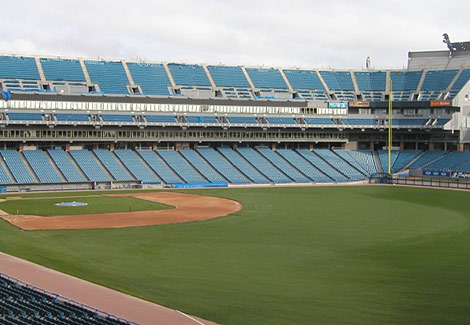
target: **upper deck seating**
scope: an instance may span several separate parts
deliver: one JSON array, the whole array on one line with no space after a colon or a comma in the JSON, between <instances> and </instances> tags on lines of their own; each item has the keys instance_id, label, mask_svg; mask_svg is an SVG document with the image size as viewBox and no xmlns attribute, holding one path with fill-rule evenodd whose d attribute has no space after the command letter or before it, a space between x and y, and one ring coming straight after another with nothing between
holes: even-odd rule
<instances>
[{"instance_id":1,"label":"upper deck seating","mask_svg":"<svg viewBox=\"0 0 470 325\"><path fill-rule=\"evenodd\" d=\"M142 91L142 95L163 96L167 96L171 95L169 88L171 84L170 80L163 65L163 64L138 63L134 62L128 62L127 65L130 72L134 80L134 83L140 86Z\"/></svg>"},{"instance_id":2,"label":"upper deck seating","mask_svg":"<svg viewBox=\"0 0 470 325\"><path fill-rule=\"evenodd\" d=\"M201 86L210 87L211 85L210 81L204 70L204 69L201 65L179 64L173 63L169 63L168 67L172 75L176 85L191 86Z\"/></svg>"},{"instance_id":3,"label":"upper deck seating","mask_svg":"<svg viewBox=\"0 0 470 325\"><path fill-rule=\"evenodd\" d=\"M103 61L85 60L85 64L92 82L97 83L99 87L100 92L106 94L124 95L128 95L129 91L127 87L129 83L128 79L123 66L121 62Z\"/></svg>"},{"instance_id":4,"label":"upper deck seating","mask_svg":"<svg viewBox=\"0 0 470 325\"><path fill-rule=\"evenodd\" d=\"M250 85L245 76L243 72L241 67L237 66L221 66L209 65L208 69L213 79L216 86L221 87L250 88Z\"/></svg>"},{"instance_id":5,"label":"upper deck seating","mask_svg":"<svg viewBox=\"0 0 470 325\"><path fill-rule=\"evenodd\" d=\"M79 60L77 59L48 58L40 58L40 60L44 73L46 80L63 81L72 81L85 82L86 80Z\"/></svg>"},{"instance_id":6,"label":"upper deck seating","mask_svg":"<svg viewBox=\"0 0 470 325\"><path fill-rule=\"evenodd\" d=\"M287 89L288 87L283 78L279 70L271 68L268 69L264 68L245 68L250 77L253 83L256 88L279 89Z\"/></svg>"}]
</instances>

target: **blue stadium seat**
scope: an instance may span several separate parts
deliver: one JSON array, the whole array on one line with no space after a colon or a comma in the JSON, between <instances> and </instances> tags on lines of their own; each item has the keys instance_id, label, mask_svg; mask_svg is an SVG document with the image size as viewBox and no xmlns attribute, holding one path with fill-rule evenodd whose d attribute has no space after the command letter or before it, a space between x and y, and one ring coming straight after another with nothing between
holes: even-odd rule
<instances>
[{"instance_id":1,"label":"blue stadium seat","mask_svg":"<svg viewBox=\"0 0 470 325\"><path fill-rule=\"evenodd\" d=\"M199 65L195 65L181 64L169 63L168 67L172 75L176 85L187 86L201 86L210 87L211 85L210 81L208 77L205 72L203 67Z\"/></svg>"},{"instance_id":2,"label":"blue stadium seat","mask_svg":"<svg viewBox=\"0 0 470 325\"><path fill-rule=\"evenodd\" d=\"M304 173L308 178L317 183L325 183L332 182L332 179L326 175L304 158L295 151L290 149L277 149L276 152L278 153L285 159L293 166Z\"/></svg>"},{"instance_id":3,"label":"blue stadium seat","mask_svg":"<svg viewBox=\"0 0 470 325\"><path fill-rule=\"evenodd\" d=\"M315 153L307 149L298 149L297 152L304 158L308 161L323 173L332 179L336 182L345 182L349 179L345 176Z\"/></svg>"},{"instance_id":4,"label":"blue stadium seat","mask_svg":"<svg viewBox=\"0 0 470 325\"><path fill-rule=\"evenodd\" d=\"M100 92L104 94L117 94L128 95L129 93L127 86L129 82L123 66L121 62L103 61L85 60L85 64L89 74L91 81L98 84Z\"/></svg>"},{"instance_id":5,"label":"blue stadium seat","mask_svg":"<svg viewBox=\"0 0 470 325\"><path fill-rule=\"evenodd\" d=\"M22 152L24 156L30 165L32 169L38 178L40 182L45 183L60 183L65 181L62 178L57 172L54 166L42 150L26 150Z\"/></svg>"},{"instance_id":6,"label":"blue stadium seat","mask_svg":"<svg viewBox=\"0 0 470 325\"><path fill-rule=\"evenodd\" d=\"M235 150L246 160L268 179L274 183L292 183L291 179L283 173L257 151L253 148L239 147Z\"/></svg>"},{"instance_id":7,"label":"blue stadium seat","mask_svg":"<svg viewBox=\"0 0 470 325\"><path fill-rule=\"evenodd\" d=\"M160 184L160 181L150 169L144 163L138 155L134 151L126 149L119 149L114 151L114 152L124 165L131 173L137 180L141 180L145 184Z\"/></svg>"},{"instance_id":8,"label":"blue stadium seat","mask_svg":"<svg viewBox=\"0 0 470 325\"><path fill-rule=\"evenodd\" d=\"M363 180L365 179L365 175L361 172L352 166L345 160L344 160L333 151L326 149L315 149L314 151L317 155L350 180L354 181Z\"/></svg>"},{"instance_id":9,"label":"blue stadium seat","mask_svg":"<svg viewBox=\"0 0 470 325\"><path fill-rule=\"evenodd\" d=\"M37 182L34 177L30 172L25 161L17 150L0 150L0 154L3 158L6 165L15 179L17 183L24 184L35 183Z\"/></svg>"},{"instance_id":10,"label":"blue stadium seat","mask_svg":"<svg viewBox=\"0 0 470 325\"><path fill-rule=\"evenodd\" d=\"M202 148L200 147L195 150L213 167L213 168L232 184L246 184L250 183L249 179L245 176L237 169L225 159L222 155L211 148Z\"/></svg>"},{"instance_id":11,"label":"blue stadium seat","mask_svg":"<svg viewBox=\"0 0 470 325\"><path fill-rule=\"evenodd\" d=\"M295 182L298 183L307 183L311 182L311 180L290 164L278 154L274 151L269 148L262 147L255 149L268 160L282 172Z\"/></svg>"},{"instance_id":12,"label":"blue stadium seat","mask_svg":"<svg viewBox=\"0 0 470 325\"><path fill-rule=\"evenodd\" d=\"M101 163L112 176L116 181L124 181L135 180L123 167L118 161L117 157L111 151L104 149L97 149L92 151Z\"/></svg>"},{"instance_id":13,"label":"blue stadium seat","mask_svg":"<svg viewBox=\"0 0 470 325\"><path fill-rule=\"evenodd\" d=\"M279 70L271 68L267 69L265 68L245 68L250 77L253 83L256 88L281 89L287 89L288 87L283 78Z\"/></svg>"},{"instance_id":14,"label":"blue stadium seat","mask_svg":"<svg viewBox=\"0 0 470 325\"><path fill-rule=\"evenodd\" d=\"M89 116L88 114L78 113L55 113L54 116L56 117L57 121L64 122L88 122L89 120Z\"/></svg>"},{"instance_id":15,"label":"blue stadium seat","mask_svg":"<svg viewBox=\"0 0 470 325\"><path fill-rule=\"evenodd\" d=\"M378 71L368 72L370 71L355 71L354 74L356 78L357 84L360 91L386 91L386 72Z\"/></svg>"},{"instance_id":16,"label":"blue stadium seat","mask_svg":"<svg viewBox=\"0 0 470 325\"><path fill-rule=\"evenodd\" d=\"M37 67L35 59L33 57L13 56L0 56L0 78L9 79L21 79L36 80L40 80L40 76Z\"/></svg>"},{"instance_id":17,"label":"blue stadium seat","mask_svg":"<svg viewBox=\"0 0 470 325\"><path fill-rule=\"evenodd\" d=\"M52 150L48 150L48 153L53 161L64 176L68 182L85 182L86 180L82 175L73 162L67 152L59 149Z\"/></svg>"},{"instance_id":18,"label":"blue stadium seat","mask_svg":"<svg viewBox=\"0 0 470 325\"><path fill-rule=\"evenodd\" d=\"M168 165L187 183L190 184L206 183L209 181L198 173L184 158L179 152L172 150L156 150L156 152L166 163Z\"/></svg>"},{"instance_id":19,"label":"blue stadium seat","mask_svg":"<svg viewBox=\"0 0 470 325\"><path fill-rule=\"evenodd\" d=\"M191 149L182 149L178 151L197 171L212 183L227 183L227 180L219 173L208 163L195 151Z\"/></svg>"},{"instance_id":20,"label":"blue stadium seat","mask_svg":"<svg viewBox=\"0 0 470 325\"><path fill-rule=\"evenodd\" d=\"M142 91L142 95L165 96L171 95L169 88L171 84L170 80L163 65L163 64L138 63L132 62L128 62L127 65L130 71L135 83L140 86Z\"/></svg>"},{"instance_id":21,"label":"blue stadium seat","mask_svg":"<svg viewBox=\"0 0 470 325\"><path fill-rule=\"evenodd\" d=\"M111 181L111 179L100 164L94 155L90 151L86 150L70 150L69 152L77 164L81 169L90 181Z\"/></svg>"},{"instance_id":22,"label":"blue stadium seat","mask_svg":"<svg viewBox=\"0 0 470 325\"><path fill-rule=\"evenodd\" d=\"M79 60L75 59L49 58L40 58L41 65L43 69L45 76L47 80L58 80L69 81L78 81L85 82L86 80Z\"/></svg>"},{"instance_id":23,"label":"blue stadium seat","mask_svg":"<svg viewBox=\"0 0 470 325\"><path fill-rule=\"evenodd\" d=\"M161 158L154 151L150 150L138 150L137 152L152 169L163 181L165 184L169 184L173 185L178 184L183 184L186 182L177 175L175 171Z\"/></svg>"},{"instance_id":24,"label":"blue stadium seat","mask_svg":"<svg viewBox=\"0 0 470 325\"><path fill-rule=\"evenodd\" d=\"M172 115L144 115L145 119L150 123L176 123L176 116Z\"/></svg>"},{"instance_id":25,"label":"blue stadium seat","mask_svg":"<svg viewBox=\"0 0 470 325\"><path fill-rule=\"evenodd\" d=\"M221 147L217 149L227 160L245 175L254 183L259 184L267 184L271 182L236 151L230 148L226 147Z\"/></svg>"},{"instance_id":26,"label":"blue stadium seat","mask_svg":"<svg viewBox=\"0 0 470 325\"><path fill-rule=\"evenodd\" d=\"M219 66L209 65L208 69L213 79L216 86L221 87L228 87L247 88L251 87L245 76L243 72L241 67L237 66Z\"/></svg>"}]
</instances>

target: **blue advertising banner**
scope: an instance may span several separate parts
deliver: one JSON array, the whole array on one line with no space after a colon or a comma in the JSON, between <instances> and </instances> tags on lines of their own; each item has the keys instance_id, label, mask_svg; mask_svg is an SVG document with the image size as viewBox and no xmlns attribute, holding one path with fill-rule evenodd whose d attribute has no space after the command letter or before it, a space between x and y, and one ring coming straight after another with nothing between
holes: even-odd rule
<instances>
[{"instance_id":1,"label":"blue advertising banner","mask_svg":"<svg viewBox=\"0 0 470 325\"><path fill-rule=\"evenodd\" d=\"M423 176L441 177L451 177L451 172L445 171L439 171L427 170L423 170L422 175L423 173Z\"/></svg>"}]
</instances>

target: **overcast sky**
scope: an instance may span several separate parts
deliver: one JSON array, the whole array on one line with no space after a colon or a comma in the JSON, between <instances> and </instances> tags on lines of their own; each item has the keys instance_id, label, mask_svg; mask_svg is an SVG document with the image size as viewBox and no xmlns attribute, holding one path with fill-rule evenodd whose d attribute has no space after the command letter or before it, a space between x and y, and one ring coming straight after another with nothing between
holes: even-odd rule
<instances>
[{"instance_id":1,"label":"overcast sky","mask_svg":"<svg viewBox=\"0 0 470 325\"><path fill-rule=\"evenodd\" d=\"M79 1L61 0L13 0L3 4L0 10L0 52L18 54L37 54L53 56L67 56L91 58L140 59L152 61L265 66L300 67L305 68L360 68L364 66L366 57L370 56L373 68L406 68L408 51L445 50L441 35L445 32L449 34L452 41L470 41L470 0L428 0L424 1L402 0L377 1L355 0L326 1L290 0L230 0L173 0L169 1L151 0L83 0Z\"/></svg>"}]
</instances>

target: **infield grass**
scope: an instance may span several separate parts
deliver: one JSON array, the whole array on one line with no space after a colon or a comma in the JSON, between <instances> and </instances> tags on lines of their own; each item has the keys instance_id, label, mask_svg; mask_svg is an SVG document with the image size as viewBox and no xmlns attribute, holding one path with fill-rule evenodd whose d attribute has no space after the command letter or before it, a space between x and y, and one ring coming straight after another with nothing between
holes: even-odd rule
<instances>
[{"instance_id":1,"label":"infield grass","mask_svg":"<svg viewBox=\"0 0 470 325\"><path fill-rule=\"evenodd\" d=\"M0 249L4 252L195 315L224 324L470 324L470 233L469 192L390 186L336 187L192 190L187 192L226 197L240 201L244 208L232 216L185 224L105 230L23 232L5 222L0 221Z\"/></svg>"},{"instance_id":2,"label":"infield grass","mask_svg":"<svg viewBox=\"0 0 470 325\"><path fill-rule=\"evenodd\" d=\"M142 211L168 209L173 208L167 205L131 197L116 197L96 195L85 195L75 193L75 196L61 196L56 194L52 199L47 196L38 195L26 196L21 198L9 199L0 203L0 209L12 215L19 214L46 216L89 214L99 213L122 212ZM69 202L75 202L73 201L87 203L87 206L57 206L56 203Z\"/></svg>"}]
</instances>

